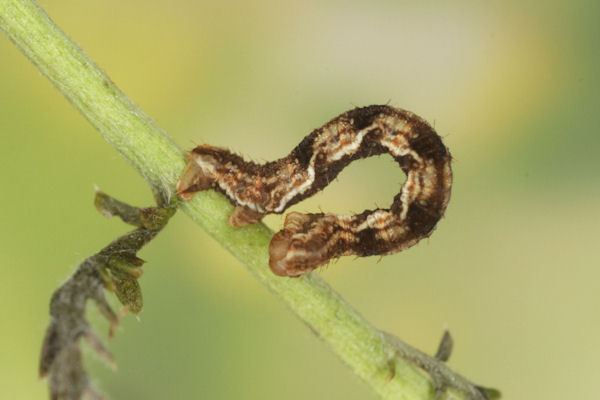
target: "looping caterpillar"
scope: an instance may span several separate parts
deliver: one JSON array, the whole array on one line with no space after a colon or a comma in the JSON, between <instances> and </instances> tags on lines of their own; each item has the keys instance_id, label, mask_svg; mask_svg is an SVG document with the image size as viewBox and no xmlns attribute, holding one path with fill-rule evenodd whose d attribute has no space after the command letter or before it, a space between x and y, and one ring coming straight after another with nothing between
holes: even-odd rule
<instances>
[{"instance_id":1,"label":"looping caterpillar","mask_svg":"<svg viewBox=\"0 0 600 400\"><path fill-rule=\"evenodd\" d=\"M333 119L304 138L288 156L262 165L247 161L228 150L207 145L198 146L190 152L187 166L177 186L179 196L188 201L196 191L213 189L223 193L236 208L227 221L234 227L259 222L265 214L282 213L289 207L323 189L352 161L388 152L408 177L388 209L367 210L357 215L311 214L289 213L286 217L283 229L275 234L269 246L270 268L276 275L293 277L301 275L327 263L331 259L346 255L366 256L391 254L406 249L431 234L449 203L452 182L451 155L439 136L429 124L411 112L384 105L374 105L348 111Z\"/></svg>"}]
</instances>

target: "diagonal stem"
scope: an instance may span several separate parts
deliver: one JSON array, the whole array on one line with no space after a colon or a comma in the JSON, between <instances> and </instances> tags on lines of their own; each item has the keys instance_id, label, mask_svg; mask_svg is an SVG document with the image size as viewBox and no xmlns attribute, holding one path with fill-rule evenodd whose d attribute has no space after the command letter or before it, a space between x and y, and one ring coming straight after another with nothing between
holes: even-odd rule
<instances>
[{"instance_id":1,"label":"diagonal stem","mask_svg":"<svg viewBox=\"0 0 600 400\"><path fill-rule=\"evenodd\" d=\"M213 192L202 192L188 203L179 204L181 209L234 255L261 282L319 335L346 364L382 398L393 399L433 399L434 391L428 379L398 356L393 345L375 328L366 321L315 273L295 280L277 277L269 271L267 248L273 233L263 223L234 230L225 222L232 209L227 199ZM98 131L142 176L154 189L173 203L178 202L174 193L175 184L185 165L183 153L162 130L158 128L148 116L141 111L75 43L56 26L39 6L33 0L0 0L0 28L31 61L89 121Z\"/></svg>"}]
</instances>

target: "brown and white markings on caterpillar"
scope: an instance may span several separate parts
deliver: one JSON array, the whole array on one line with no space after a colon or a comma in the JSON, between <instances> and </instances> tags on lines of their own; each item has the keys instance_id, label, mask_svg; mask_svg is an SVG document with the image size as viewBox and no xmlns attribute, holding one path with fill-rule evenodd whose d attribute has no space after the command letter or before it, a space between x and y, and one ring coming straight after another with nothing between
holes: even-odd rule
<instances>
[{"instance_id":1,"label":"brown and white markings on caterpillar","mask_svg":"<svg viewBox=\"0 0 600 400\"><path fill-rule=\"evenodd\" d=\"M442 217L449 202L452 182L451 155L434 129L425 121L411 112L384 105L374 105L348 111L333 119L304 138L296 148L285 158L259 165L227 150L207 145L198 146L190 152L187 166L177 186L178 194L185 200L189 200L194 192L212 188L224 194L236 208L229 218L230 225L238 227L260 221L265 214L282 213L289 207L323 189L352 161L388 152L408 177L388 209L367 210L357 215L311 214L289 213L286 217L283 229L275 234L269 245L270 268L276 275L293 277L301 275L327 263L331 259L346 255L366 256L391 254L406 249L431 234L438 220Z\"/></svg>"}]
</instances>

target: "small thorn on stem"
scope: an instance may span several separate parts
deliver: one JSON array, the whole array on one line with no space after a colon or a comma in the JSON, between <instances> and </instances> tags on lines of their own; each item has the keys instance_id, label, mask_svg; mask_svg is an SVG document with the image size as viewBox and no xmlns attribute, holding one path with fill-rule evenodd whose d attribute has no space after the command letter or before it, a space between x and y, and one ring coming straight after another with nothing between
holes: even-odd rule
<instances>
[{"instance_id":1,"label":"small thorn on stem","mask_svg":"<svg viewBox=\"0 0 600 400\"><path fill-rule=\"evenodd\" d=\"M445 330L441 339L436 353L435 358L443 362L447 362L451 355L453 348L454 341L451 335L448 330Z\"/></svg>"}]
</instances>

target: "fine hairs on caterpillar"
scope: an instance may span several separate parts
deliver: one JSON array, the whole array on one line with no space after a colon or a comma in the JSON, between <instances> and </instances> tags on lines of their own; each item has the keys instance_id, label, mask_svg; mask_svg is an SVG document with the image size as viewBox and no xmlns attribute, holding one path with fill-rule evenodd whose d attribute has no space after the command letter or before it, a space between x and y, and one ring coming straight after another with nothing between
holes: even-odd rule
<instances>
[{"instance_id":1,"label":"fine hairs on caterpillar","mask_svg":"<svg viewBox=\"0 0 600 400\"><path fill-rule=\"evenodd\" d=\"M187 166L177 186L179 196L188 201L196 191L213 189L223 193L236 208L227 221L235 228L258 222L268 213L283 213L288 207L324 189L351 161L388 152L408 177L388 209L380 208L353 215L337 215L324 213L306 214L291 212L286 216L283 229L275 234L269 246L270 268L276 275L296 277L327 263L332 259L346 255L366 256L391 254L415 245L421 239L430 236L448 206L452 183L451 156L440 137L428 123L411 112L385 105L373 105L348 111L333 119L307 136L285 158L259 165L227 150L207 145L198 146L190 152Z\"/></svg>"}]
</instances>

